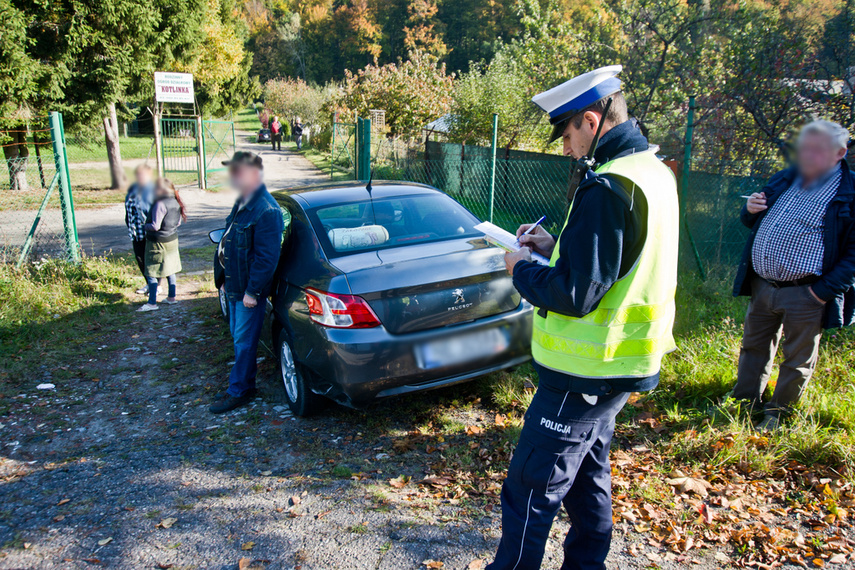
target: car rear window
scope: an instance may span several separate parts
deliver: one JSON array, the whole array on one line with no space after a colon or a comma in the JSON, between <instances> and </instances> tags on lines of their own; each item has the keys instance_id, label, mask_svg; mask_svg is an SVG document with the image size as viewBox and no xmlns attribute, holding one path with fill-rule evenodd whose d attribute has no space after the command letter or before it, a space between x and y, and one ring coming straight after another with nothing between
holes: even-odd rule
<instances>
[{"instance_id":1,"label":"car rear window","mask_svg":"<svg viewBox=\"0 0 855 570\"><path fill-rule=\"evenodd\" d=\"M310 214L318 232L322 237L321 241L328 258L356 252L370 251L399 246L483 235L473 228L480 221L454 200L442 194L421 194L417 195L361 201L315 208Z\"/></svg>"}]
</instances>

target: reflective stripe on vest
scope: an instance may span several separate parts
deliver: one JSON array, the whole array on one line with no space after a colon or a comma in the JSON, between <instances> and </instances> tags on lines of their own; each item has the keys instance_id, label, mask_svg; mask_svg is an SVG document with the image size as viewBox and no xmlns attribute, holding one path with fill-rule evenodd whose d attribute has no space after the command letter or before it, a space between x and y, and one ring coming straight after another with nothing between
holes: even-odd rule
<instances>
[{"instance_id":1,"label":"reflective stripe on vest","mask_svg":"<svg viewBox=\"0 0 855 570\"><path fill-rule=\"evenodd\" d=\"M662 355L676 348L671 333L674 319L674 294L676 289L679 224L676 182L670 170L649 151L613 160L597 169L597 174L615 174L631 181L634 187L625 189L631 192L641 192L646 200L648 214L646 239L636 264L627 274L612 285L595 310L581 318L572 317L549 312L545 318L535 314L532 347L533 358L542 366L575 376L591 378L643 378L658 373ZM560 236L549 265L554 267L560 255Z\"/></svg>"}]
</instances>

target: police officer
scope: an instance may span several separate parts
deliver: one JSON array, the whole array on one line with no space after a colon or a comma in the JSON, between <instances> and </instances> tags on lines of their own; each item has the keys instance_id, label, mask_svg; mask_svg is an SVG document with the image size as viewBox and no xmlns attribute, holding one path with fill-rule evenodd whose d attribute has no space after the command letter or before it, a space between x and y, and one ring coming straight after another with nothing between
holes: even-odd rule
<instances>
[{"instance_id":1,"label":"police officer","mask_svg":"<svg viewBox=\"0 0 855 570\"><path fill-rule=\"evenodd\" d=\"M565 155L581 158L589 152L601 124L601 136L594 155L596 165L576 190L564 227L557 239L540 227L525 237L526 224L516 232L525 247L504 257L518 292L536 307L532 351L540 385L525 416L525 423L501 493L503 535L491 570L539 569L551 526L563 503L573 524L564 542L564 569L603 569L611 542L612 520L609 451L615 420L631 392L651 390L658 384L661 356L675 348L672 331L677 270L678 208L675 179L627 113L618 75L622 66L610 66L587 73L532 98L549 116L553 129L550 142L562 137ZM531 262L531 250L550 258L549 267Z\"/></svg>"}]
</instances>

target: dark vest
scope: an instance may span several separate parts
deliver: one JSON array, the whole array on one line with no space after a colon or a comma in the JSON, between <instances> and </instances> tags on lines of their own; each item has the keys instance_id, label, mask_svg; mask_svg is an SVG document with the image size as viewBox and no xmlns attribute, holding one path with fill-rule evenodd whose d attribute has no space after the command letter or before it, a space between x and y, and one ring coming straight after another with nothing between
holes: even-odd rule
<instances>
[{"instance_id":1,"label":"dark vest","mask_svg":"<svg viewBox=\"0 0 855 570\"><path fill-rule=\"evenodd\" d=\"M168 242L177 239L177 229L181 220L180 207L177 201L174 197L159 198L153 203L150 211L147 217L146 223L152 223L152 214L159 203L163 203L166 208L166 213L162 222L160 230L154 232L150 231L146 231L146 239L157 242Z\"/></svg>"}]
</instances>

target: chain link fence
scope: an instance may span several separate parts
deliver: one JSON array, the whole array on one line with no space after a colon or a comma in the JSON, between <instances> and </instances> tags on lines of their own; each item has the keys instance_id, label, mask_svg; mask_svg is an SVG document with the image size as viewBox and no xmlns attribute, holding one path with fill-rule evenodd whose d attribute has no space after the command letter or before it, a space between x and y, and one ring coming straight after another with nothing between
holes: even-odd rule
<instances>
[{"instance_id":1,"label":"chain link fence","mask_svg":"<svg viewBox=\"0 0 855 570\"><path fill-rule=\"evenodd\" d=\"M69 166L75 190L83 191L100 190L110 187L111 183L105 135L102 127L80 127L66 134L66 144ZM120 127L119 146L126 178L132 180L134 169L143 163L154 167L156 159L153 134L124 135L124 129Z\"/></svg>"},{"instance_id":2,"label":"chain link fence","mask_svg":"<svg viewBox=\"0 0 855 570\"><path fill-rule=\"evenodd\" d=\"M0 143L4 151L4 161L0 171L0 263L13 263L19 265L44 258L75 258L77 251L76 227L65 161L61 122L61 116L37 117L17 125L0 129ZM55 152L51 132L57 139L58 156ZM13 119L1 119L5 125L14 124Z\"/></svg>"}]
</instances>

